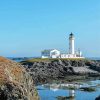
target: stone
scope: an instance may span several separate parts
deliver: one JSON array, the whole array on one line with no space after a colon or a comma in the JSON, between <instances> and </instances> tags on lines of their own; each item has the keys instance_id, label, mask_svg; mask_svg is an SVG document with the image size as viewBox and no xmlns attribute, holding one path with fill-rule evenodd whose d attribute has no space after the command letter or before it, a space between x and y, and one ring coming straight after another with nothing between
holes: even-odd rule
<instances>
[{"instance_id":1,"label":"stone","mask_svg":"<svg viewBox=\"0 0 100 100\"><path fill-rule=\"evenodd\" d=\"M23 66L18 63L14 62L3 57L0 57L0 100L39 100L38 94L37 92L32 78Z\"/></svg>"}]
</instances>

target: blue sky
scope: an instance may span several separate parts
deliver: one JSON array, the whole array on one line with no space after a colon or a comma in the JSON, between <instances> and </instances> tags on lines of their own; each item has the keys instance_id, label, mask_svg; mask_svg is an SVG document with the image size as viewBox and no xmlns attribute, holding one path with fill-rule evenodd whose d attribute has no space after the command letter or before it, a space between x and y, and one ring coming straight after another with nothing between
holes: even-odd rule
<instances>
[{"instance_id":1,"label":"blue sky","mask_svg":"<svg viewBox=\"0 0 100 100\"><path fill-rule=\"evenodd\" d=\"M1 0L0 3L0 55L8 57L9 56L15 57L22 56L27 56L25 57L32 56L40 56L40 54L41 50L46 49L50 49L55 48L62 51L63 52L68 52L68 37L71 31L75 34L76 41L75 39L76 49L76 51L79 47L83 52L84 56L95 57L100 57L100 0Z\"/></svg>"}]
</instances>

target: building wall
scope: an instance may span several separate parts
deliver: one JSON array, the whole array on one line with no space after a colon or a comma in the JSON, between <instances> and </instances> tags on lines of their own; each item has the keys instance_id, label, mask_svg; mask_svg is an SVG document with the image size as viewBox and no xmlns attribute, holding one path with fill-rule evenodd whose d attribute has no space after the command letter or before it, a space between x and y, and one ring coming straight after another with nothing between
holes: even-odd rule
<instances>
[{"instance_id":1,"label":"building wall","mask_svg":"<svg viewBox=\"0 0 100 100\"><path fill-rule=\"evenodd\" d=\"M59 51L55 49L51 50L45 50L41 52L41 57L44 58L60 58L60 51Z\"/></svg>"},{"instance_id":2,"label":"building wall","mask_svg":"<svg viewBox=\"0 0 100 100\"><path fill-rule=\"evenodd\" d=\"M50 50L49 52L49 49L47 53L47 51L43 51L41 54L41 57L44 58L85 58L83 57L78 54L61 54L60 51L59 51L55 49L54 50Z\"/></svg>"},{"instance_id":3,"label":"building wall","mask_svg":"<svg viewBox=\"0 0 100 100\"><path fill-rule=\"evenodd\" d=\"M50 53L50 57L53 58L60 58L60 51L59 51L55 49L56 50L52 50Z\"/></svg>"}]
</instances>

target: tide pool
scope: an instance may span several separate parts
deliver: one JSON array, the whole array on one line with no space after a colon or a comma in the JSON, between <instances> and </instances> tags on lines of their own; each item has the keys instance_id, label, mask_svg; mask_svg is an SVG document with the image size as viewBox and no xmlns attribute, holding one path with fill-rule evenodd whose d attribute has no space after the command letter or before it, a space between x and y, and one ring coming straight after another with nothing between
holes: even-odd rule
<instances>
[{"instance_id":1,"label":"tide pool","mask_svg":"<svg viewBox=\"0 0 100 100\"><path fill-rule=\"evenodd\" d=\"M79 83L74 84L76 83L71 84L69 83L64 84L66 83L61 84L63 83L58 84L54 83L50 84L46 84L37 86L38 91L40 98L40 100L95 100L96 97L100 95L100 80L96 80L94 81L78 82ZM97 90L95 91L90 91L92 92L87 91L83 91L79 89L83 87L87 87L94 88ZM60 99L57 97L67 97L65 96L70 97L68 96L72 95L75 97L68 99ZM69 87L75 87L70 89L69 88Z\"/></svg>"}]
</instances>

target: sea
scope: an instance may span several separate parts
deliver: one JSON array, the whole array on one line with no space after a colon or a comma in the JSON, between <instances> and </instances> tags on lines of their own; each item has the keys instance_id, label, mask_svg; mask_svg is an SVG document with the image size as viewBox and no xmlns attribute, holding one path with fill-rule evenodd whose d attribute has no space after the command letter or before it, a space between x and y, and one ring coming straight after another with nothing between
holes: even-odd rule
<instances>
[{"instance_id":1,"label":"sea","mask_svg":"<svg viewBox=\"0 0 100 100\"><path fill-rule=\"evenodd\" d=\"M40 100L96 100L94 99L100 95L100 80L93 80L93 81L77 82L77 84L73 83L69 84L71 83L65 83L67 84L63 83L59 83L45 84L37 86L37 88L40 98ZM82 88L85 87L96 89L93 91L86 91L79 89ZM71 96L73 97L68 99L68 97L71 97ZM71 88L68 87L75 87L70 89Z\"/></svg>"},{"instance_id":2,"label":"sea","mask_svg":"<svg viewBox=\"0 0 100 100\"><path fill-rule=\"evenodd\" d=\"M7 58L15 61L18 62L24 61L29 59L36 58L41 58L39 57L7 57ZM86 59L95 60L100 60L100 57L86 57Z\"/></svg>"},{"instance_id":3,"label":"sea","mask_svg":"<svg viewBox=\"0 0 100 100\"><path fill-rule=\"evenodd\" d=\"M81 81L74 83L76 82L72 83L59 83L59 82L57 83L43 84L36 86L40 99L41 100L95 100L96 97L100 96L100 80L98 79L93 80L95 79L88 81L82 81L81 83ZM8 58L17 62L23 61L26 60L33 58L35 57L24 57L20 58L22 57L14 58L15 57L10 57ZM87 57L87 59L96 60L100 60L100 57ZM81 89L83 88L91 88L95 90L93 91L86 91Z\"/></svg>"}]
</instances>

